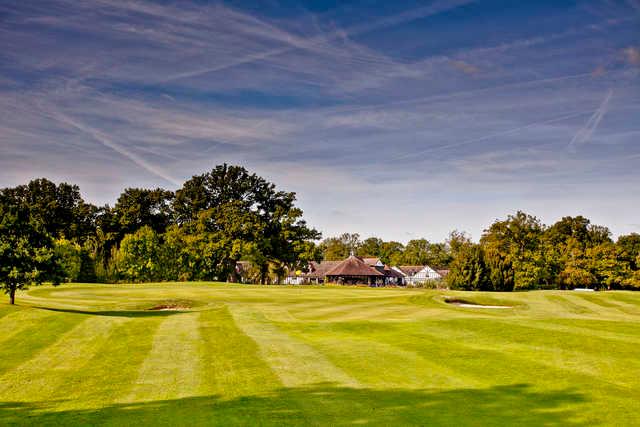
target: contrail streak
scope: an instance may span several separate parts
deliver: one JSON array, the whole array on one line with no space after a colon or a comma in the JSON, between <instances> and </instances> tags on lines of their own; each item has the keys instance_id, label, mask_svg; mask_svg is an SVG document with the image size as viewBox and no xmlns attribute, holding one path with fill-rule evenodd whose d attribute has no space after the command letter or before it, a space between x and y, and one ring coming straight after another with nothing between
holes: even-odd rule
<instances>
[{"instance_id":1,"label":"contrail streak","mask_svg":"<svg viewBox=\"0 0 640 427\"><path fill-rule=\"evenodd\" d=\"M350 107L336 107L331 109L325 110L330 113L364 111L390 106L400 106L424 103L430 101L448 100L454 98L480 94L492 91L506 89L510 89L545 83L550 83L586 77L592 77L592 72L544 78L503 84L494 86L455 92L450 92L405 100L391 101L384 103Z\"/></svg>"},{"instance_id":2,"label":"contrail streak","mask_svg":"<svg viewBox=\"0 0 640 427\"><path fill-rule=\"evenodd\" d=\"M391 160L399 160L420 155L439 150L457 147L467 145L501 136L519 132L532 127L562 121L589 113L590 111L580 111L546 120L530 123L526 125L491 134L486 136L469 139L455 143L448 144L429 148L415 152L408 153L397 157L391 158Z\"/></svg>"},{"instance_id":3,"label":"contrail streak","mask_svg":"<svg viewBox=\"0 0 640 427\"><path fill-rule=\"evenodd\" d=\"M291 45L284 47L251 54L237 59L233 61L215 66L182 73L170 76L160 82L163 83L223 70L244 64L264 59L298 49L306 49L313 50L324 44L328 41L338 39L342 37L346 34L350 36L362 35L377 30L398 25L405 22L409 22L437 14L466 4L475 2L475 0L456 0L454 1L441 1L434 4L403 12L374 22L357 25L344 31L335 31L327 36L321 36L300 40L290 39Z\"/></svg>"},{"instance_id":4,"label":"contrail streak","mask_svg":"<svg viewBox=\"0 0 640 427\"><path fill-rule=\"evenodd\" d=\"M52 116L57 120L87 134L100 143L105 146L120 154L138 166L176 186L180 186L181 183L161 169L153 165L144 159L118 144L114 142L108 137L101 132L97 130L78 122L63 114L55 111Z\"/></svg>"},{"instance_id":5,"label":"contrail streak","mask_svg":"<svg viewBox=\"0 0 640 427\"><path fill-rule=\"evenodd\" d=\"M608 105L613 93L614 92L610 89L601 103L588 120L583 127L580 128L569 143L568 147L571 151L575 151L577 145L581 145L589 141L591 137L598 127L601 121L608 109Z\"/></svg>"}]
</instances>

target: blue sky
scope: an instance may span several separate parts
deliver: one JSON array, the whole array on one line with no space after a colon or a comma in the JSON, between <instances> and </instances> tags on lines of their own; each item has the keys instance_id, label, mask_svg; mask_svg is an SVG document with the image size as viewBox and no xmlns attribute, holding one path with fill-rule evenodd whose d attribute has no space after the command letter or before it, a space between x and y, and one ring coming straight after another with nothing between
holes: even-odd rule
<instances>
[{"instance_id":1,"label":"blue sky","mask_svg":"<svg viewBox=\"0 0 640 427\"><path fill-rule=\"evenodd\" d=\"M88 201L113 204L123 187L177 187L186 179L224 162L243 165L297 194L308 221L329 236L348 231L402 241L417 237L441 240L454 228L469 231L476 240L489 223L521 208L550 224L565 215L584 215L618 233L640 232L640 0L612 1L345 1L158 2L106 0L63 0L41 1L3 0L0 11L0 186L13 186L41 176L79 184Z\"/></svg>"}]
</instances>

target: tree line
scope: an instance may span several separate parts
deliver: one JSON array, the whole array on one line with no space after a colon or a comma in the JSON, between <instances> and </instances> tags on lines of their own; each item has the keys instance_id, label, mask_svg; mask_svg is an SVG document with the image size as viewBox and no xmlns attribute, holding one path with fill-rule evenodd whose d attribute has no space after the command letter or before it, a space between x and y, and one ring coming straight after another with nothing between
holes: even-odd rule
<instances>
[{"instance_id":1,"label":"tree line","mask_svg":"<svg viewBox=\"0 0 640 427\"><path fill-rule=\"evenodd\" d=\"M362 241L358 233L345 233L337 237L327 238L320 243L319 248L325 260L331 261L344 259L351 254L363 257L376 257L386 264L393 266L406 265L428 265L446 269L457 255L461 246L471 242L470 237L464 232L453 230L445 241L432 243L423 238L410 240L406 245L396 241L386 241L377 237L370 237Z\"/></svg>"},{"instance_id":2,"label":"tree line","mask_svg":"<svg viewBox=\"0 0 640 427\"><path fill-rule=\"evenodd\" d=\"M190 280L211 280L238 281L236 266L239 260L250 260L256 282L280 281L287 270L303 268L312 260L321 260L321 254L315 242L322 235L304 221L302 210L296 206L296 193L277 190L275 185L241 167L222 164L205 174L193 176L175 192L162 189L126 188L112 207L108 205L98 207L83 200L78 186L66 183L56 184L44 178L33 180L27 184L0 190L0 285L14 303L15 290L44 282L136 282Z\"/></svg>"},{"instance_id":3,"label":"tree line","mask_svg":"<svg viewBox=\"0 0 640 427\"><path fill-rule=\"evenodd\" d=\"M446 241L433 243L425 239L414 239L405 244L373 237L362 240L358 234L347 233L318 242L322 235L304 221L302 210L296 206L296 193L279 191L275 185L241 167L223 164L202 175L193 176L177 190L130 188L124 190L113 206L96 206L83 200L78 186L66 183L56 184L43 178L16 187L0 189L0 285L13 303L16 290L44 282L135 282L209 280L238 281L237 261L250 261L251 270L246 273L254 283L280 283L287 271L306 270L310 261L343 259L351 254L378 257L388 265L424 265L451 270L446 280L449 287L456 289L500 291L586 287L612 289L640 289L640 234L620 235L615 243L608 228L591 223L581 216L563 218L551 226L544 225L535 217L522 212L494 222L475 244L465 232L453 231Z\"/></svg>"},{"instance_id":4,"label":"tree line","mask_svg":"<svg viewBox=\"0 0 640 427\"><path fill-rule=\"evenodd\" d=\"M520 211L504 220L496 220L482 235L478 243L472 242L468 234L454 230L444 242L430 242L426 239L411 239L406 245L396 241L385 241L374 236L361 241L359 234L345 233L339 236L326 239L319 245L325 260L340 260L352 253L361 256L376 256L388 265L428 265L434 268L450 270L446 278L446 285L453 289L489 291L502 291L544 289L571 289L580 287L598 289L640 289L640 234L635 233L619 236L615 243L607 227L591 224L590 220L582 216L565 217L548 227L536 217Z\"/></svg>"},{"instance_id":5,"label":"tree line","mask_svg":"<svg viewBox=\"0 0 640 427\"><path fill-rule=\"evenodd\" d=\"M568 289L581 288L604 289L640 289L640 234L621 235L614 243L607 227L593 224L583 216L565 217L548 227L535 217L520 211L504 220L496 220L483 234L478 244L466 242L451 263L447 282L451 288L468 290L503 291L541 289Z\"/></svg>"}]
</instances>

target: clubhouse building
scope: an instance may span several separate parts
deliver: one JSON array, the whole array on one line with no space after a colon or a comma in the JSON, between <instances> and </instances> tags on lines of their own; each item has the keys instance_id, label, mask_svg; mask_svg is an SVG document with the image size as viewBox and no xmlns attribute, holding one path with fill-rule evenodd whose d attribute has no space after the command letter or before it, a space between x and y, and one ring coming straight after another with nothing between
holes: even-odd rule
<instances>
[{"instance_id":1,"label":"clubhouse building","mask_svg":"<svg viewBox=\"0 0 640 427\"><path fill-rule=\"evenodd\" d=\"M441 280L449 272L445 270L436 270L428 266L401 266L391 267L385 264L378 258L364 258L352 255L342 261L333 261L311 262L306 272L290 272L285 280L285 284L310 284L333 283L349 285L388 286L415 286L433 280Z\"/></svg>"}]
</instances>

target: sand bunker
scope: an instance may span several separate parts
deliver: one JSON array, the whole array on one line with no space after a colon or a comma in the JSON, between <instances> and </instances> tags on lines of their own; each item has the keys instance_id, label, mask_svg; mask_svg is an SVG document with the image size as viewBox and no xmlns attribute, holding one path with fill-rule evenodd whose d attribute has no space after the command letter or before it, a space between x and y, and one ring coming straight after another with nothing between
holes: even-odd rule
<instances>
[{"instance_id":1,"label":"sand bunker","mask_svg":"<svg viewBox=\"0 0 640 427\"><path fill-rule=\"evenodd\" d=\"M512 308L512 306L498 305L484 305L471 302L458 299L445 299L446 303L460 307L469 308L493 309L505 309Z\"/></svg>"},{"instance_id":2,"label":"sand bunker","mask_svg":"<svg viewBox=\"0 0 640 427\"><path fill-rule=\"evenodd\" d=\"M193 307L193 303L189 301L182 301L171 300L159 302L155 305L146 309L150 311L175 311L188 310Z\"/></svg>"}]
</instances>

